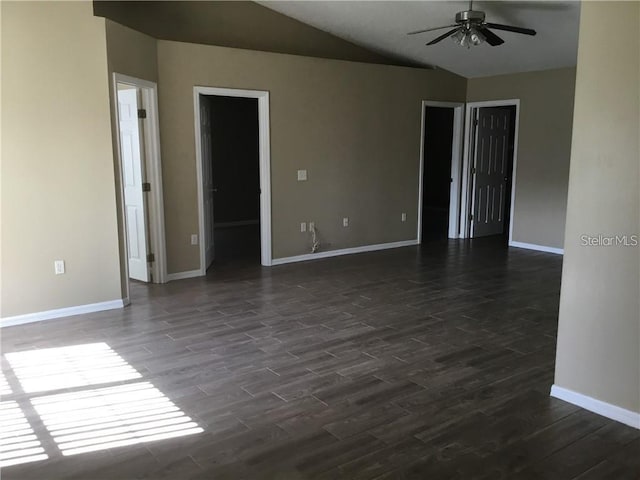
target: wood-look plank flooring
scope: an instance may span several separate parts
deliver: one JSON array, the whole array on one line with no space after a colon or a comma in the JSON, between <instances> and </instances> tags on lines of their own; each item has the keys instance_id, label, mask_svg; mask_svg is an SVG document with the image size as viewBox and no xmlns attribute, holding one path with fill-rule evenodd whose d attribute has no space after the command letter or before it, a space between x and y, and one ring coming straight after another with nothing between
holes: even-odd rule
<instances>
[{"instance_id":1,"label":"wood-look plank flooring","mask_svg":"<svg viewBox=\"0 0 640 480\"><path fill-rule=\"evenodd\" d=\"M499 240L454 241L269 268L229 263L213 269L206 278L178 281L163 285L132 285L132 305L124 309L2 329L3 370L15 393L2 399L19 401L49 456L48 460L3 468L2 479L416 479L461 479L628 480L640 478L640 432L548 396L553 377L561 264L560 256L505 247ZM59 451L40 420L4 358L5 353L104 341L205 430L201 434L65 457Z\"/></svg>"}]
</instances>

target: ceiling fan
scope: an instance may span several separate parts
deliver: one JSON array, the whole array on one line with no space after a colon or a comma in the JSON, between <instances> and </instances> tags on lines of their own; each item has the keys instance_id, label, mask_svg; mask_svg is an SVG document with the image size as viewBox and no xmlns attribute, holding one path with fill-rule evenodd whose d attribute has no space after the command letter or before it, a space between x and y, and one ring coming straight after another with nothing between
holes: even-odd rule
<instances>
[{"instance_id":1,"label":"ceiling fan","mask_svg":"<svg viewBox=\"0 0 640 480\"><path fill-rule=\"evenodd\" d=\"M483 11L473 10L473 1L469 1L469 9L464 11L458 12L455 17L455 24L409 32L408 35L413 35L442 29L451 27L455 27L442 35L427 43L426 45L433 45L448 37L452 37L455 42L460 45L468 48L485 42L492 46L502 45L505 41L488 28L516 33L528 35L536 35L536 31L531 29L506 25L485 22L485 14Z\"/></svg>"}]
</instances>

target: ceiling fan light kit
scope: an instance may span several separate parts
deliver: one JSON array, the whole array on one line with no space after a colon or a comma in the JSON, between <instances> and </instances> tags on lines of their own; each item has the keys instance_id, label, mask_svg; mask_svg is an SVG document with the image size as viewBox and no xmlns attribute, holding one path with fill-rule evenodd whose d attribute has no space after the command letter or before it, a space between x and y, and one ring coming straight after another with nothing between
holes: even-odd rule
<instances>
[{"instance_id":1,"label":"ceiling fan light kit","mask_svg":"<svg viewBox=\"0 0 640 480\"><path fill-rule=\"evenodd\" d=\"M427 43L426 45L433 45L450 36L456 44L468 48L479 45L486 42L491 46L497 46L503 44L504 40L490 30L488 28L516 33L528 35L536 35L536 31L531 29L513 26L490 23L485 22L485 12L473 10L473 2L470 1L468 10L457 13L455 17L455 24L439 27L425 29L409 32L408 35L419 34L451 27L455 27L444 34Z\"/></svg>"},{"instance_id":2,"label":"ceiling fan light kit","mask_svg":"<svg viewBox=\"0 0 640 480\"><path fill-rule=\"evenodd\" d=\"M451 37L455 43L461 46L468 48L479 45L484 42L486 38L479 30L472 26L467 29L461 29L454 33Z\"/></svg>"}]
</instances>

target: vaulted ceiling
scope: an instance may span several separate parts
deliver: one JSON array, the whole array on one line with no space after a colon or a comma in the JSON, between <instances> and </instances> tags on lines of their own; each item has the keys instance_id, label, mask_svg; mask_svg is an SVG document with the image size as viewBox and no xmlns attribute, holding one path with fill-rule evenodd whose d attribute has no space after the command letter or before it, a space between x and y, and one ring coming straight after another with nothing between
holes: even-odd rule
<instances>
[{"instance_id":1,"label":"vaulted ceiling","mask_svg":"<svg viewBox=\"0 0 640 480\"><path fill-rule=\"evenodd\" d=\"M456 12L469 8L465 1L264 1L258 2L230 1L97 1L93 3L95 13L160 39L199 43L274 52L374 63L441 68L468 78L574 66L576 62L580 4L576 1L474 1L474 9L485 11L489 22L529 27L539 32L533 37L506 32L497 32L506 42L494 48L486 44L466 49L447 39L431 47L424 44L447 30L409 36L405 32L425 28L452 25Z\"/></svg>"},{"instance_id":2,"label":"vaulted ceiling","mask_svg":"<svg viewBox=\"0 0 640 480\"><path fill-rule=\"evenodd\" d=\"M489 22L528 27L537 30L537 35L533 37L507 32L496 32L506 41L503 45L492 47L486 44L466 49L447 39L433 46L424 45L447 30L412 36L405 35L410 31L453 24L456 12L468 9L470 3L463 1L261 1L262 5L354 43L388 56L399 57L419 64L437 66L466 77L475 77L574 66L576 62L580 4L576 1L475 1L472 9L485 11Z\"/></svg>"},{"instance_id":3,"label":"vaulted ceiling","mask_svg":"<svg viewBox=\"0 0 640 480\"><path fill-rule=\"evenodd\" d=\"M93 1L95 15L104 17L159 39L221 46L271 52L374 63L401 65L411 65L409 61L376 53L253 2L247 1L107 1Z\"/></svg>"}]
</instances>

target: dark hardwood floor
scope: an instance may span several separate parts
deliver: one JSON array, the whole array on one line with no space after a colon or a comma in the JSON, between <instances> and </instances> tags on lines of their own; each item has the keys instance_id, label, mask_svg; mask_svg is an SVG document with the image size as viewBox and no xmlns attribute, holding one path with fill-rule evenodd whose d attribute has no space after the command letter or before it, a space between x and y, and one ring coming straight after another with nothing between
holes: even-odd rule
<instances>
[{"instance_id":1,"label":"dark hardwood floor","mask_svg":"<svg viewBox=\"0 0 640 480\"><path fill-rule=\"evenodd\" d=\"M206 278L132 287L132 305L124 309L2 329L3 369L12 392L2 402L15 401L23 410L49 459L3 468L2 479L282 479L534 479L619 480L640 478L640 432L548 396L553 374L561 266L561 256L504 247L502 241L486 239L471 242L454 241L269 268L230 262L212 270ZM6 355L12 352L105 342L142 377L89 386L94 388L148 381L205 430L201 433L65 457L30 400L53 392L25 393ZM64 392L83 392L86 386L65 387Z\"/></svg>"}]
</instances>

